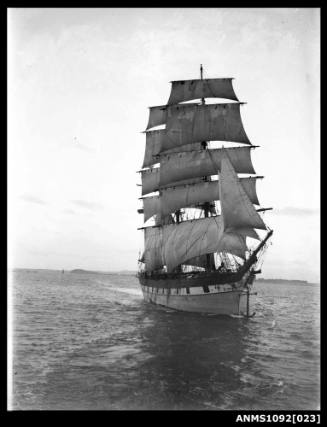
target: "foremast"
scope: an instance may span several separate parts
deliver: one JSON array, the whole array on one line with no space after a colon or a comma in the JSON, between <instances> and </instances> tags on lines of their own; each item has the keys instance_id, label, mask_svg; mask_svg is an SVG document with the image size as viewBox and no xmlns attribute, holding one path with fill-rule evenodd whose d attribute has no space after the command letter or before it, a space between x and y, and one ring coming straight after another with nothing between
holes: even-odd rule
<instances>
[{"instance_id":1,"label":"foremast","mask_svg":"<svg viewBox=\"0 0 327 427\"><path fill-rule=\"evenodd\" d=\"M215 264L214 263L214 254L212 253L210 254L206 254L206 269L211 270ZM209 217L209 213L210 203L206 201L202 206L204 214L204 217L207 218ZM208 142L206 141L202 141L201 143L204 150L208 150ZM200 66L200 80L203 81L203 67L201 63ZM207 182L211 181L210 176L204 176L204 181ZM201 99L201 104L205 106L205 99L203 96ZM215 212L215 208L213 207L213 208Z\"/></svg>"}]
</instances>

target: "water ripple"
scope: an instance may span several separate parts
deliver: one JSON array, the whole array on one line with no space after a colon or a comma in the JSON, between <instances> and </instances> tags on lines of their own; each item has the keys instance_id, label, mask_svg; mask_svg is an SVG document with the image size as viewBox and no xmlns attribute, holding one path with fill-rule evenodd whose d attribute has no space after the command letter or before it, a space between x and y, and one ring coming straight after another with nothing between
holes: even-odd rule
<instances>
[{"instance_id":1,"label":"water ripple","mask_svg":"<svg viewBox=\"0 0 327 427\"><path fill-rule=\"evenodd\" d=\"M212 317L161 309L143 302L137 280L134 276L60 273L55 271L38 271L30 272L19 270L13 274L14 312L13 408L18 409L218 409L317 409L319 405L319 371L320 367L319 318L319 287L310 286L256 284L258 294L254 302L255 317L250 319L234 319L230 317Z\"/></svg>"}]
</instances>

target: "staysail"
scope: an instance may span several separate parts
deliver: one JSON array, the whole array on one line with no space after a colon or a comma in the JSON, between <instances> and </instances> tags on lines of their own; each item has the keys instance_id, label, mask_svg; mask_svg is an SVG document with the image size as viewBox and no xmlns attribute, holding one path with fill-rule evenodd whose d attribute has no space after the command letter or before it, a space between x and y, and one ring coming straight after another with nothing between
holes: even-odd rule
<instances>
[{"instance_id":1,"label":"staysail","mask_svg":"<svg viewBox=\"0 0 327 427\"><path fill-rule=\"evenodd\" d=\"M256 210L243 187L239 178L236 173L228 154L226 150L221 161L221 171L219 174L219 188L221 208L225 231L236 228L249 227L260 229L267 229L262 219Z\"/></svg>"}]
</instances>

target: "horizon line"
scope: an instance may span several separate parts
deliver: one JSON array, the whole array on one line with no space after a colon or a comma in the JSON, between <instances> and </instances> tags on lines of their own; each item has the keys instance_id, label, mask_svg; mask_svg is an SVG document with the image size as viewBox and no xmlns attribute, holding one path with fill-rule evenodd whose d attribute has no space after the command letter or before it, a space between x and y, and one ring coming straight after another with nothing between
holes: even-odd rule
<instances>
[{"instance_id":1,"label":"horizon line","mask_svg":"<svg viewBox=\"0 0 327 427\"><path fill-rule=\"evenodd\" d=\"M14 267L6 269L9 271L18 270L36 270L55 271L59 271L57 272L64 271L71 272L75 270L79 270L87 272L106 273L115 273L124 272L137 273L138 270L121 269L119 270L92 270L83 268L63 269L42 268L20 267ZM320 284L320 280L316 282L311 282L306 279L289 279L281 277L273 278L275 277L259 277L255 279L258 280L278 280L295 281L299 281L316 284Z\"/></svg>"}]
</instances>

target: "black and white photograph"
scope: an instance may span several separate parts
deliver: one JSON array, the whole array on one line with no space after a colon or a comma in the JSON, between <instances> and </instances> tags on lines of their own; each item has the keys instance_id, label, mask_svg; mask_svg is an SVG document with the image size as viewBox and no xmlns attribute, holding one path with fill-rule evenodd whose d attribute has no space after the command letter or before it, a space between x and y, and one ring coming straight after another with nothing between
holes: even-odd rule
<instances>
[{"instance_id":1,"label":"black and white photograph","mask_svg":"<svg viewBox=\"0 0 327 427\"><path fill-rule=\"evenodd\" d=\"M7 321L7 411L235 411L275 411L304 411L302 417L321 411L320 318L320 8L182 7L66 7L8 7L7 12L7 202L8 206Z\"/></svg>"}]
</instances>

